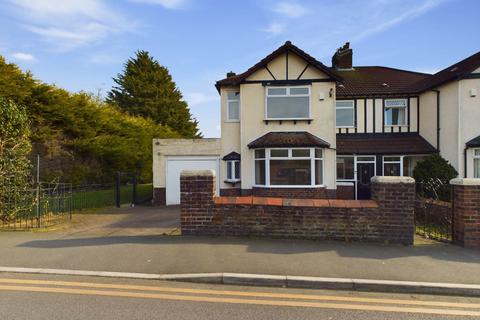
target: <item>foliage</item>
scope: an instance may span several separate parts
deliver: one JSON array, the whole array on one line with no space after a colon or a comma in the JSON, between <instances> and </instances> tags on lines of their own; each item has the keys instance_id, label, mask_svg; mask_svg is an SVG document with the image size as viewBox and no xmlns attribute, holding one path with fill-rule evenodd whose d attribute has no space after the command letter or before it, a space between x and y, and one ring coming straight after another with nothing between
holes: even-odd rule
<instances>
[{"instance_id":1,"label":"foliage","mask_svg":"<svg viewBox=\"0 0 480 320\"><path fill-rule=\"evenodd\" d=\"M30 203L29 199L29 178L31 166L28 157L31 150L31 146L29 138L30 132L30 125L26 109L2 97L0 97L0 219L8 221L8 217L16 215L17 212L24 209L22 205Z\"/></svg>"},{"instance_id":2,"label":"foliage","mask_svg":"<svg viewBox=\"0 0 480 320\"><path fill-rule=\"evenodd\" d=\"M126 114L117 108L107 104L87 93L70 93L55 86L46 84L34 79L31 74L22 72L16 65L7 63L0 56L0 96L5 96L17 104L26 106L31 125L32 157L41 154L41 179L45 181L57 180L79 184L112 181L116 171L140 172L140 181L151 181L152 147L152 138L160 138L179 137L180 135L167 126L157 124L152 120Z\"/></svg>"},{"instance_id":3,"label":"foliage","mask_svg":"<svg viewBox=\"0 0 480 320\"><path fill-rule=\"evenodd\" d=\"M168 126L177 132L183 137L191 138L200 136L198 130L198 122L192 118L188 107L167 68L162 66L145 51L137 51L135 57L130 59L125 63L123 72L113 79L117 85L109 92L107 102L116 105L122 110L131 114L149 118L162 125Z\"/></svg>"},{"instance_id":4,"label":"foliage","mask_svg":"<svg viewBox=\"0 0 480 320\"><path fill-rule=\"evenodd\" d=\"M449 181L458 176L458 173L452 165L446 160L439 155L432 155L418 162L413 172L413 176L417 182L420 182L423 196L448 201L450 198L450 194Z\"/></svg>"}]
</instances>

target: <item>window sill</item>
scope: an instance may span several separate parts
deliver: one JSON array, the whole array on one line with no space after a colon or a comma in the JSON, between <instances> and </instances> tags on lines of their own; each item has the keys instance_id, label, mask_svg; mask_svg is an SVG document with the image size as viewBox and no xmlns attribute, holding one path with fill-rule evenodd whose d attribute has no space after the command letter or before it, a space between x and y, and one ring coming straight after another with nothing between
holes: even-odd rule
<instances>
[{"instance_id":1,"label":"window sill","mask_svg":"<svg viewBox=\"0 0 480 320\"><path fill-rule=\"evenodd\" d=\"M229 123L240 123L240 120L227 120L224 122Z\"/></svg>"},{"instance_id":2,"label":"window sill","mask_svg":"<svg viewBox=\"0 0 480 320\"><path fill-rule=\"evenodd\" d=\"M235 184L240 183L241 180L239 179L232 180L226 179L228 180L224 180L224 183L235 185Z\"/></svg>"},{"instance_id":3,"label":"window sill","mask_svg":"<svg viewBox=\"0 0 480 320\"><path fill-rule=\"evenodd\" d=\"M314 120L310 118L308 119L263 119L264 123L268 125L269 122L277 122L280 124L282 124L282 122L293 122L293 124L296 124L298 122L306 122L309 124Z\"/></svg>"}]
</instances>

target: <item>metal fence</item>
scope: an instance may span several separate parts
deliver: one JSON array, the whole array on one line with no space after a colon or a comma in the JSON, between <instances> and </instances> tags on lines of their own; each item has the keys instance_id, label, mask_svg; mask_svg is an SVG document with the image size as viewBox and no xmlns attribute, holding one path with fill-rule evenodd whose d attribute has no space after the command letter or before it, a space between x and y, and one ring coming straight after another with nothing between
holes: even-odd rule
<instances>
[{"instance_id":1,"label":"metal fence","mask_svg":"<svg viewBox=\"0 0 480 320\"><path fill-rule=\"evenodd\" d=\"M453 241L453 200L452 187L446 182L437 179L433 179L428 181L420 182L416 184L415 219L416 230L417 234L426 238L445 242L449 242Z\"/></svg>"},{"instance_id":2,"label":"metal fence","mask_svg":"<svg viewBox=\"0 0 480 320\"><path fill-rule=\"evenodd\" d=\"M14 230L47 227L63 222L71 218L72 212L127 204L132 205L145 203L151 200L153 191L152 184L138 184L124 183L117 186L113 183L107 184L97 184L73 186L67 183L39 183L37 187L27 187L16 192L8 189L8 194L15 194L15 196L3 198L4 202L0 207L0 229L7 229ZM1 186L0 191L6 193L7 188L14 188L10 186Z\"/></svg>"}]
</instances>

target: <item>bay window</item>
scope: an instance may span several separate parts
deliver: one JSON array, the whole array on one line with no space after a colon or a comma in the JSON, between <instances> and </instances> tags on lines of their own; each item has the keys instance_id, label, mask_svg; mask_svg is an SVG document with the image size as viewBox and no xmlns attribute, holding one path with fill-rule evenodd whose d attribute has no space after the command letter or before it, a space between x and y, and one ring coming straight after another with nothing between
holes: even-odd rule
<instances>
[{"instance_id":1,"label":"bay window","mask_svg":"<svg viewBox=\"0 0 480 320\"><path fill-rule=\"evenodd\" d=\"M266 113L265 111L266 118L271 120L278 119L280 120L285 119L310 119L310 87L300 87L296 86L294 87L267 87L266 90Z\"/></svg>"},{"instance_id":2,"label":"bay window","mask_svg":"<svg viewBox=\"0 0 480 320\"><path fill-rule=\"evenodd\" d=\"M301 186L316 186L323 185L323 150L314 148L273 148L269 149L255 149L255 185L260 186L290 186L294 187Z\"/></svg>"},{"instance_id":3,"label":"bay window","mask_svg":"<svg viewBox=\"0 0 480 320\"><path fill-rule=\"evenodd\" d=\"M385 125L392 126L399 126L406 125L406 119L407 99L387 99L384 101L385 105L384 111L385 115Z\"/></svg>"},{"instance_id":4,"label":"bay window","mask_svg":"<svg viewBox=\"0 0 480 320\"><path fill-rule=\"evenodd\" d=\"M480 149L475 149L474 152L474 178L480 178Z\"/></svg>"},{"instance_id":5,"label":"bay window","mask_svg":"<svg viewBox=\"0 0 480 320\"><path fill-rule=\"evenodd\" d=\"M337 101L336 102L336 127L341 128L351 128L355 126L354 119L354 101L352 100L339 100Z\"/></svg>"},{"instance_id":6,"label":"bay window","mask_svg":"<svg viewBox=\"0 0 480 320\"><path fill-rule=\"evenodd\" d=\"M228 92L227 93L227 121L234 122L236 122L240 120L240 92L230 91Z\"/></svg>"},{"instance_id":7,"label":"bay window","mask_svg":"<svg viewBox=\"0 0 480 320\"><path fill-rule=\"evenodd\" d=\"M386 176L403 176L403 157L401 156L384 156L383 159L383 175Z\"/></svg>"}]
</instances>

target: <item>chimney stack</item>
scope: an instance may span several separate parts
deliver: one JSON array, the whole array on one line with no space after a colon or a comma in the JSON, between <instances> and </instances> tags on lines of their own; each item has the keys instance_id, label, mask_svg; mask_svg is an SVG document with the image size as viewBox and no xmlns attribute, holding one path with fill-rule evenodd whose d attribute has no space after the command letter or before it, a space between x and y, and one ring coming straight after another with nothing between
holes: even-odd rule
<instances>
[{"instance_id":1,"label":"chimney stack","mask_svg":"<svg viewBox=\"0 0 480 320\"><path fill-rule=\"evenodd\" d=\"M236 76L236 73L232 71L231 71L227 73L226 76L228 78L235 76Z\"/></svg>"},{"instance_id":2,"label":"chimney stack","mask_svg":"<svg viewBox=\"0 0 480 320\"><path fill-rule=\"evenodd\" d=\"M350 47L350 43L346 42L343 47L338 48L334 55L332 57L332 67L338 69L352 69L353 50Z\"/></svg>"}]
</instances>

